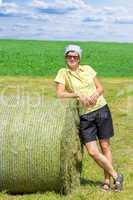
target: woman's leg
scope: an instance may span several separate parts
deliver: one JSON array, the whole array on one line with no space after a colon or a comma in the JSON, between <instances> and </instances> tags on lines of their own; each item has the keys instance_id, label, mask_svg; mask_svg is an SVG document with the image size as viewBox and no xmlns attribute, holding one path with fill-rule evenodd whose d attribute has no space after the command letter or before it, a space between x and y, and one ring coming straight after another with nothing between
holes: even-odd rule
<instances>
[{"instance_id":1,"label":"woman's leg","mask_svg":"<svg viewBox=\"0 0 133 200\"><path fill-rule=\"evenodd\" d=\"M117 177L117 173L114 169L111 163L106 157L106 156L101 153L98 148L96 141L92 141L85 144L87 150L89 154L96 162L99 166L105 170L107 174L111 175L113 178L114 179L118 178Z\"/></svg>"},{"instance_id":2,"label":"woman's leg","mask_svg":"<svg viewBox=\"0 0 133 200\"><path fill-rule=\"evenodd\" d=\"M103 154L108 160L112 165L112 156L110 148L110 143L109 139L102 139L98 141L100 142L99 143ZM110 174L108 174L104 169L104 178L105 176L104 181L105 184L103 185L103 189L108 190L109 189L110 181Z\"/></svg>"}]
</instances>

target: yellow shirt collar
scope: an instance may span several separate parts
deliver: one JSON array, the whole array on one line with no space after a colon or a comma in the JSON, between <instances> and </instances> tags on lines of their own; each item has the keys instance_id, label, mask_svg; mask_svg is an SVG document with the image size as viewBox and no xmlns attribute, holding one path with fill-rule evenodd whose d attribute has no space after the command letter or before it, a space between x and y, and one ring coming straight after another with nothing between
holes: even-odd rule
<instances>
[{"instance_id":1,"label":"yellow shirt collar","mask_svg":"<svg viewBox=\"0 0 133 200\"><path fill-rule=\"evenodd\" d=\"M80 65L79 65L78 69L81 71L84 71L84 67ZM75 72L73 71L67 66L66 65L67 71L71 72Z\"/></svg>"}]
</instances>

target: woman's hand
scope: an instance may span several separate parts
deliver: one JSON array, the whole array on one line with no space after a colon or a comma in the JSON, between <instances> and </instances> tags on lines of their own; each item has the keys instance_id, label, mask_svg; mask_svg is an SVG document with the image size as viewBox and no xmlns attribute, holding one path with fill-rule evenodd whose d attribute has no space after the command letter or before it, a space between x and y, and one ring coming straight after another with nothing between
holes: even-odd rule
<instances>
[{"instance_id":1,"label":"woman's hand","mask_svg":"<svg viewBox=\"0 0 133 200\"><path fill-rule=\"evenodd\" d=\"M90 102L89 101L90 98L87 96L83 95L79 95L77 99L78 99L83 106L88 107L90 106Z\"/></svg>"},{"instance_id":2,"label":"woman's hand","mask_svg":"<svg viewBox=\"0 0 133 200\"><path fill-rule=\"evenodd\" d=\"M89 101L90 105L95 105L99 96L99 94L96 90L89 98Z\"/></svg>"}]
</instances>

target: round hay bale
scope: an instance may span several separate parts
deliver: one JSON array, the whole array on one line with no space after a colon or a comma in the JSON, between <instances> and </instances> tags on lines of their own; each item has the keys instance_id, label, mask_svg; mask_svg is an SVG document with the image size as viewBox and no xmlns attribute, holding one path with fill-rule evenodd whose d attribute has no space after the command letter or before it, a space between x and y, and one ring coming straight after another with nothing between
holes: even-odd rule
<instances>
[{"instance_id":1,"label":"round hay bale","mask_svg":"<svg viewBox=\"0 0 133 200\"><path fill-rule=\"evenodd\" d=\"M43 100L36 102L36 98L23 96L20 97L16 96L1 96L0 99L0 191L5 190L11 193L31 193L41 191L52 191L52 190L66 194L70 193L74 189L80 185L80 178L82 167L82 145L80 141L78 128L79 124L79 119L75 100L68 100L62 101L58 99L48 100Z\"/></svg>"}]
</instances>

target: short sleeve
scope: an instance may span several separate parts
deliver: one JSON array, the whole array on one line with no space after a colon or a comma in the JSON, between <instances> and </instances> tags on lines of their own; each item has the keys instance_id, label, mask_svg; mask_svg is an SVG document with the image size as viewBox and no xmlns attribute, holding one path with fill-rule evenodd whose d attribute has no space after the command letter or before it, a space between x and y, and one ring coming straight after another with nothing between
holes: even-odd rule
<instances>
[{"instance_id":1,"label":"short sleeve","mask_svg":"<svg viewBox=\"0 0 133 200\"><path fill-rule=\"evenodd\" d=\"M94 78L97 74L97 73L91 66L87 65L86 67L89 74L92 74L90 75Z\"/></svg>"},{"instance_id":2,"label":"short sleeve","mask_svg":"<svg viewBox=\"0 0 133 200\"><path fill-rule=\"evenodd\" d=\"M54 82L61 83L65 85L65 72L64 68L63 68L59 70L54 80Z\"/></svg>"}]
</instances>

